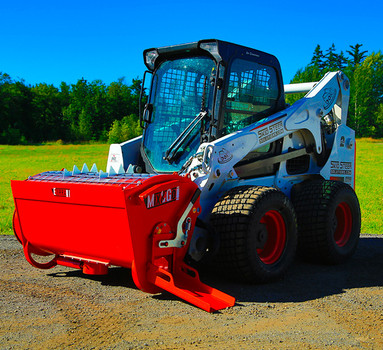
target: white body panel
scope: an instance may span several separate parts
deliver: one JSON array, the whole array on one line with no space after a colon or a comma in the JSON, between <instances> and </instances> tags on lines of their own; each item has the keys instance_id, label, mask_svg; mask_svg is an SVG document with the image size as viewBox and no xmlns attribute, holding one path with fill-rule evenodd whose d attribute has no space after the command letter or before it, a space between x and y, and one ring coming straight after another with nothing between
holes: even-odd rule
<instances>
[{"instance_id":1,"label":"white body panel","mask_svg":"<svg viewBox=\"0 0 383 350\"><path fill-rule=\"evenodd\" d=\"M120 144L111 144L109 150L107 165L107 171L109 171L112 167L117 174L121 168L125 171L128 169L130 164L138 164L140 149L142 138L142 136L140 136Z\"/></svg>"},{"instance_id":2,"label":"white body panel","mask_svg":"<svg viewBox=\"0 0 383 350\"><path fill-rule=\"evenodd\" d=\"M286 94L293 93L302 93L310 91L317 83L318 82L310 82L308 83L304 83L290 84L284 85L284 89Z\"/></svg>"},{"instance_id":3,"label":"white body panel","mask_svg":"<svg viewBox=\"0 0 383 350\"><path fill-rule=\"evenodd\" d=\"M326 74L323 79L314 86L306 96L288 108L232 134L228 135L213 142L202 144L197 152L204 152L204 157L195 157L186 171L199 186L201 190L201 202L203 211L200 219L205 219L210 213L214 205L224 192L233 187L244 185L254 185L271 186L279 189L289 196L292 186L312 176L320 176L326 179L336 178L354 186L354 160L355 146L354 132L345 125L347 115L349 95L349 83L347 78L340 72ZM290 149L303 149L312 146L313 150L310 154L310 165L308 171L302 174L296 174L292 175L287 172L285 159L279 162L279 169L274 175L247 179L242 179L237 176L234 166L245 157L248 153L273 142L283 137L282 155L287 155ZM313 151L319 154L326 151L322 138L321 119L331 113L336 129L333 134L328 136L326 143L330 144L331 152L324 166L318 165ZM342 171L336 167L348 167L341 178ZM348 146L340 146L343 138Z\"/></svg>"},{"instance_id":4,"label":"white body panel","mask_svg":"<svg viewBox=\"0 0 383 350\"><path fill-rule=\"evenodd\" d=\"M325 179L332 179L345 182L354 188L355 170L355 140L354 131L346 126L349 97L349 81L342 72L326 73L322 80L316 83L294 84L286 85L286 93L309 91L306 96L287 108L240 130L209 143L201 144L196 155L183 173L189 175L201 190L200 202L202 207L201 220L207 219L213 207L223 193L234 187L245 185L256 185L276 187L290 197L291 188L296 184L310 177L319 176ZM248 178L240 178L234 168L248 153L283 138L283 145L278 164L278 169L273 175ZM108 158L107 171L111 168L117 173L122 170L133 173L132 165L138 164L142 136L123 143L111 145ZM305 154L305 148L310 157L310 163L307 171L300 174L289 174L286 165L287 159L292 158L290 154L291 149L300 151L299 155ZM330 114L334 122L334 133L326 136L327 150L323 142L321 120ZM325 164L319 165L315 153L320 154L329 150Z\"/></svg>"}]
</instances>

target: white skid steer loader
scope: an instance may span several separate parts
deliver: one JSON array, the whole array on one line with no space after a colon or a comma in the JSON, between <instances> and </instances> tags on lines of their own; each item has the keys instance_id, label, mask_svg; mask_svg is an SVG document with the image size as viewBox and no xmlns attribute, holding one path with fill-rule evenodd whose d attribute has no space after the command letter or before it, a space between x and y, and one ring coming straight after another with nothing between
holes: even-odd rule
<instances>
[{"instance_id":1,"label":"white skid steer loader","mask_svg":"<svg viewBox=\"0 0 383 350\"><path fill-rule=\"evenodd\" d=\"M296 253L313 261L331 264L343 262L353 254L358 242L361 221L359 204L355 192L355 132L346 125L350 90L349 79L341 72L328 73L318 82L283 86L280 65L274 56L260 51L218 40L202 40L194 43L144 50L144 61L148 69L143 79L151 75L149 96L140 120L143 131L142 137L110 146L106 173L87 168L43 173L12 184L16 207L14 221L15 233L22 243L26 257L36 267L49 268L58 264L80 268L86 273L103 274L111 264L131 268L134 281L139 288L150 293L166 290L208 311L218 310L234 304L235 299L200 282L197 268L212 261L223 271L242 281L261 284L279 278L290 265ZM290 106L285 103L285 93L307 92L306 96ZM55 254L51 263L41 266L30 254ZM42 209L52 218L42 224L32 224ZM97 233L97 227L106 228L110 234L107 241ZM69 230L79 231L68 235Z\"/></svg>"}]
</instances>

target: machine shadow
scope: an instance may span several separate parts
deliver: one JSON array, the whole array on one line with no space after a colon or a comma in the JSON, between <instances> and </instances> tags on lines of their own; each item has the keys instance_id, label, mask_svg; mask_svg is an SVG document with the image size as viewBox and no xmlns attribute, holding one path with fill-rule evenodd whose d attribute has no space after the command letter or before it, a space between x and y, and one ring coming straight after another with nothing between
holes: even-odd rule
<instances>
[{"instance_id":1,"label":"machine shadow","mask_svg":"<svg viewBox=\"0 0 383 350\"><path fill-rule=\"evenodd\" d=\"M356 254L347 262L340 265L318 265L304 262L297 258L282 280L262 285L252 285L230 280L209 269L200 272L201 281L230 295L235 297L239 306L243 302L257 302L261 303L272 302L301 302L341 293L348 289L379 286L383 286L383 238L373 237L361 237ZM129 269L118 267L110 267L108 275L103 276L85 275L79 270L71 270L66 268L62 271L48 274L50 276L60 278L80 278L97 281L106 286L118 286L137 289L134 283ZM153 298L160 300L179 300L176 296L164 291L160 294L154 295Z\"/></svg>"},{"instance_id":2,"label":"machine shadow","mask_svg":"<svg viewBox=\"0 0 383 350\"><path fill-rule=\"evenodd\" d=\"M341 293L348 289L370 287L375 287L383 286L383 238L373 237L361 237L357 250L353 257L346 263L339 265L318 265L304 262L297 258L283 279L272 283L261 285L252 285L240 283L233 281L228 282L210 271L201 273L201 280L218 289L235 297L239 305L242 302L301 302Z\"/></svg>"},{"instance_id":3,"label":"machine shadow","mask_svg":"<svg viewBox=\"0 0 383 350\"><path fill-rule=\"evenodd\" d=\"M138 289L135 285L132 278L131 271L126 268L113 266L108 269L108 275L90 275L84 274L81 270L77 270L62 268L66 270L61 272L50 273L49 276L60 278L80 278L100 282L102 286L125 287L134 289Z\"/></svg>"}]
</instances>

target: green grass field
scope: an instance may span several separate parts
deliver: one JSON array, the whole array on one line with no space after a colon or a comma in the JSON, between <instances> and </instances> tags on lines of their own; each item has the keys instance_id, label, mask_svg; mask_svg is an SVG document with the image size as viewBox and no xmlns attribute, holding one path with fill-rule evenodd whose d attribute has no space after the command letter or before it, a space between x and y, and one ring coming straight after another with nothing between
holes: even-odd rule
<instances>
[{"instance_id":1,"label":"green grass field","mask_svg":"<svg viewBox=\"0 0 383 350\"><path fill-rule=\"evenodd\" d=\"M13 198L11 193L10 180L23 180L31 176L47 170L60 170L64 167L72 171L74 163L81 169L83 163L87 163L89 170L94 162L100 170L105 171L109 149L109 145L104 144L82 145L54 145L34 146L8 146L0 145L0 234L13 234L12 225L12 219L14 208Z\"/></svg>"},{"instance_id":2,"label":"green grass field","mask_svg":"<svg viewBox=\"0 0 383 350\"><path fill-rule=\"evenodd\" d=\"M383 220L382 222L383 213L383 140L359 139L356 143L357 149L356 170L356 192L358 196L361 208L362 218L362 227L361 232L371 234L383 234Z\"/></svg>"},{"instance_id":3,"label":"green grass field","mask_svg":"<svg viewBox=\"0 0 383 350\"><path fill-rule=\"evenodd\" d=\"M88 145L53 145L39 146L6 146L0 145L0 234L12 234L12 218L14 207L10 184L11 179L23 180L32 175L48 170L59 170L63 168L72 169L75 163L81 170L83 162L87 163L89 168L95 162L100 170L105 170L109 146L100 144ZM356 190L362 210L362 233L375 234L383 234L383 228L382 216L383 206L383 140L359 139L357 143L357 161Z\"/></svg>"}]
</instances>

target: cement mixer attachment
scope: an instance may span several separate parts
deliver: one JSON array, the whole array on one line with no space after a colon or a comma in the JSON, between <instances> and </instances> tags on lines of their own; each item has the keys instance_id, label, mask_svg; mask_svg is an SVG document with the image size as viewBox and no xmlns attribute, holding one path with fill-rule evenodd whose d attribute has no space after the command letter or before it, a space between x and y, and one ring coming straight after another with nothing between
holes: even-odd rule
<instances>
[{"instance_id":1,"label":"cement mixer attachment","mask_svg":"<svg viewBox=\"0 0 383 350\"><path fill-rule=\"evenodd\" d=\"M177 175L148 175L120 173L105 173L93 167L90 172L85 164L81 171L76 166L71 172L66 170L45 172L31 177L24 181L12 181L12 189L15 202L14 226L15 234L23 246L26 259L35 267L45 269L60 265L81 269L85 274L106 274L109 266L114 265L130 268L136 286L147 293L157 293L165 290L207 311L211 312L235 305L234 298L204 284L200 281L198 272L183 261L187 251L196 220L200 212L199 196L200 190L189 178ZM38 262L34 255L53 255L52 260L44 263Z\"/></svg>"}]
</instances>

